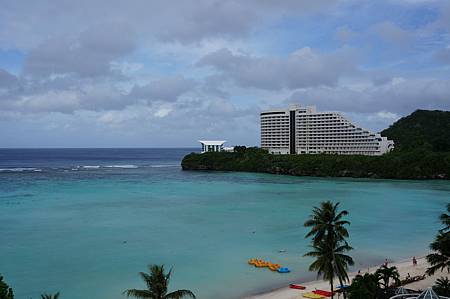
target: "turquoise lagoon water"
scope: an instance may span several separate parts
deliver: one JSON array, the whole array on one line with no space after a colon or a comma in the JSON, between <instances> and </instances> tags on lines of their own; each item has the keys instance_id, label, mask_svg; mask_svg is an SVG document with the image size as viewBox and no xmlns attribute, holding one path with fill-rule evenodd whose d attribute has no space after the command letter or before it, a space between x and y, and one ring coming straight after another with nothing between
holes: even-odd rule
<instances>
[{"instance_id":1,"label":"turquoise lagoon water","mask_svg":"<svg viewBox=\"0 0 450 299\"><path fill-rule=\"evenodd\" d=\"M380 263L386 258L396 260L424 253L439 226L438 217L450 199L450 183L446 181L404 181L308 178L246 173L204 172L182 171L179 166L180 158L193 149L161 150L154 149L128 150L0 150L0 271L15 291L17 298L38 298L41 293L61 291L63 298L120 299L125 289L144 287L136 272L146 270L146 264L156 263L174 267L172 288L190 288L201 298L235 298L283 286L293 281L302 282L316 277L307 270L310 260L302 256L308 249L308 241L304 240L306 230L302 226L313 206L324 200L340 201L343 208L349 210L351 242L357 269ZM280 263L292 269L291 274L278 274L248 266L245 261L253 256Z\"/></svg>"}]
</instances>

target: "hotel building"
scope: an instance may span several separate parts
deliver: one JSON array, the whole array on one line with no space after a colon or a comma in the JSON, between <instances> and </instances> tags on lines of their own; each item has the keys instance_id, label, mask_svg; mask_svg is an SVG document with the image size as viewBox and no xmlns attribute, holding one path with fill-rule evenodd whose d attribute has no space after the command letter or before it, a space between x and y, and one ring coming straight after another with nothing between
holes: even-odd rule
<instances>
[{"instance_id":1,"label":"hotel building","mask_svg":"<svg viewBox=\"0 0 450 299\"><path fill-rule=\"evenodd\" d=\"M260 114L261 122L261 147L274 154L317 154L321 153L349 155L368 155L375 156L384 154L390 151L394 148L394 142L380 135L358 127L352 123L339 113L335 112L317 112L315 106L302 107L298 106L294 106L286 110L272 110L264 111Z\"/></svg>"}]
</instances>

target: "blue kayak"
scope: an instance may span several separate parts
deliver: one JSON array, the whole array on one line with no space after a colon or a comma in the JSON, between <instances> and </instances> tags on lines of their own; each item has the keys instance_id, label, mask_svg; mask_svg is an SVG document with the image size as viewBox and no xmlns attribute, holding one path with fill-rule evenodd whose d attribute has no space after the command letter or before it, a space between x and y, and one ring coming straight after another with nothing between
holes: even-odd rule
<instances>
[{"instance_id":1,"label":"blue kayak","mask_svg":"<svg viewBox=\"0 0 450 299\"><path fill-rule=\"evenodd\" d=\"M282 267L277 270L279 273L288 273L291 271L286 267Z\"/></svg>"}]
</instances>

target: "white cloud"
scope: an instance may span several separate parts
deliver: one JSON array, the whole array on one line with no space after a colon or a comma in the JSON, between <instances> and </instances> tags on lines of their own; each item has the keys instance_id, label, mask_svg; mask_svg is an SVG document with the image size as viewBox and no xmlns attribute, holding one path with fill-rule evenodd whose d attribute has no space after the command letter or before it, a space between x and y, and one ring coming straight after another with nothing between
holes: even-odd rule
<instances>
[{"instance_id":1,"label":"white cloud","mask_svg":"<svg viewBox=\"0 0 450 299\"><path fill-rule=\"evenodd\" d=\"M421 79L413 79L395 78L385 84L381 85L372 85L362 89L353 89L347 86L309 88L295 91L287 101L289 102L298 101L303 104L312 105L317 105L320 109L335 110L358 113L379 113L381 107L383 113L377 115L377 117L385 116L402 115L408 114L417 109L450 109L450 80L429 79L425 78Z\"/></svg>"},{"instance_id":2,"label":"white cloud","mask_svg":"<svg viewBox=\"0 0 450 299\"><path fill-rule=\"evenodd\" d=\"M134 32L127 25L114 23L112 24L102 24L91 27L77 35L72 36L68 35L54 37L46 40L41 44L30 51L25 61L24 72L27 76L38 77L46 77L54 75L74 74L83 77L92 77L109 75L111 71L111 63L115 60L120 58L131 52L135 47L135 43Z\"/></svg>"},{"instance_id":3,"label":"white cloud","mask_svg":"<svg viewBox=\"0 0 450 299\"><path fill-rule=\"evenodd\" d=\"M399 115L398 114L386 111L381 111L377 113L376 114L376 115L378 118L385 119L392 121L398 119L399 117Z\"/></svg>"},{"instance_id":4,"label":"white cloud","mask_svg":"<svg viewBox=\"0 0 450 299\"><path fill-rule=\"evenodd\" d=\"M278 2L268 0L230 1L207 0L167 1L153 1L139 0L129 3L117 0L83 0L75 2L42 0L37 2L6 1L0 11L0 55L9 51L20 58L0 60L6 70L0 70L0 132L3 137L9 126L10 136L21 135L37 141L45 135L49 144L57 137L68 144L77 139L86 146L105 145L185 145L201 137L234 139L247 144L258 144L258 110L275 106L282 107L291 101L315 105L321 110L339 110L351 115L364 126L384 128L397 118L417 109L450 109L449 98L448 56L450 8L448 1L390 0L381 2L336 0L290 0ZM20 67L23 62L23 69L12 74L8 70ZM382 9L391 9L386 15Z\"/></svg>"},{"instance_id":5,"label":"white cloud","mask_svg":"<svg viewBox=\"0 0 450 299\"><path fill-rule=\"evenodd\" d=\"M0 68L0 90L3 88L9 88L14 85L18 84L18 78L12 74Z\"/></svg>"},{"instance_id":6,"label":"white cloud","mask_svg":"<svg viewBox=\"0 0 450 299\"><path fill-rule=\"evenodd\" d=\"M346 25L345 25L337 28L335 34L335 39L342 43L347 43L354 39L358 37L359 35L358 33L352 30Z\"/></svg>"},{"instance_id":7,"label":"white cloud","mask_svg":"<svg viewBox=\"0 0 450 299\"><path fill-rule=\"evenodd\" d=\"M178 97L187 92L192 90L196 87L196 83L194 80L186 78L180 75L176 75L178 76L160 78L142 86L134 86L130 93L128 97L133 99L153 101L158 100L170 102L176 101Z\"/></svg>"},{"instance_id":8,"label":"white cloud","mask_svg":"<svg viewBox=\"0 0 450 299\"><path fill-rule=\"evenodd\" d=\"M450 46L447 46L446 48L438 50L433 54L433 58L438 62L446 65L450 64Z\"/></svg>"},{"instance_id":9,"label":"white cloud","mask_svg":"<svg viewBox=\"0 0 450 299\"><path fill-rule=\"evenodd\" d=\"M353 53L345 49L336 51L330 54L322 54L315 51L308 47L304 47L292 53L287 58L269 57L255 57L244 54L236 54L225 48L207 55L200 60L196 65L212 67L220 73L224 80L231 80L239 86L271 90L278 90L286 88L291 89L306 87L326 85L336 85L342 75L356 73L354 57Z\"/></svg>"},{"instance_id":10,"label":"white cloud","mask_svg":"<svg viewBox=\"0 0 450 299\"><path fill-rule=\"evenodd\" d=\"M414 37L413 33L400 27L392 22L386 21L374 25L371 27L371 31L383 40L393 44L400 45L406 47L413 41Z\"/></svg>"},{"instance_id":11,"label":"white cloud","mask_svg":"<svg viewBox=\"0 0 450 299\"><path fill-rule=\"evenodd\" d=\"M37 112L52 111L69 112L76 110L80 108L80 96L77 92L67 91L51 91L41 94L31 95L22 97L18 100L10 103L10 108L17 110L21 110Z\"/></svg>"},{"instance_id":12,"label":"white cloud","mask_svg":"<svg viewBox=\"0 0 450 299\"><path fill-rule=\"evenodd\" d=\"M143 39L151 39L156 38L166 41L192 44L207 39L221 37L233 38L247 36L257 24L263 20L272 16L287 15L302 15L331 9L339 1L335 0L300 0L279 2L254 0L246 1L232 0L228 1L210 0L197 0L177 1L173 0L159 1L138 0L128 3L118 0L81 0L76 2L42 0L38 2L32 2L8 1L2 4L0 12L0 47L9 48L31 49L41 44L44 40L69 33L75 34L99 23L124 23L131 28L140 32ZM122 34L118 40L128 37ZM108 35L108 28L103 32Z\"/></svg>"}]
</instances>

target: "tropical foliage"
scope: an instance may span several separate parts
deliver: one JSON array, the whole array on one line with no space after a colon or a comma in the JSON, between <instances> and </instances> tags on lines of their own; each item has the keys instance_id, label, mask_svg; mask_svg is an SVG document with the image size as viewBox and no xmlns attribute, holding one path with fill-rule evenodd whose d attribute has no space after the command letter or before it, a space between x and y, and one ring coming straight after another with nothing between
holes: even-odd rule
<instances>
[{"instance_id":1,"label":"tropical foliage","mask_svg":"<svg viewBox=\"0 0 450 299\"><path fill-rule=\"evenodd\" d=\"M322 241L317 244L312 245L312 250L304 255L315 259L313 263L309 267L309 271L314 271L325 280L330 282L331 291L333 292L333 284L336 280L340 281L340 285L343 285L343 282L348 280L348 273L347 275L348 266L354 263L351 257L345 254L352 249L348 244L335 245L329 243Z\"/></svg>"},{"instance_id":2,"label":"tropical foliage","mask_svg":"<svg viewBox=\"0 0 450 299\"><path fill-rule=\"evenodd\" d=\"M436 293L441 296L450 297L450 281L448 277L441 277L437 279L433 288Z\"/></svg>"},{"instance_id":3,"label":"tropical foliage","mask_svg":"<svg viewBox=\"0 0 450 299\"><path fill-rule=\"evenodd\" d=\"M426 256L428 262L431 266L427 269L426 273L429 275L433 275L436 271L447 271L447 273L450 273L450 236L449 223L450 204L447 205L447 213L443 213L440 217L441 222L445 227L439 231L434 241L430 244L430 248L434 252Z\"/></svg>"},{"instance_id":4,"label":"tropical foliage","mask_svg":"<svg viewBox=\"0 0 450 299\"><path fill-rule=\"evenodd\" d=\"M164 265L148 265L149 273L142 272L138 273L146 284L147 289L142 290L136 289L129 289L124 292L128 297L142 298L161 299L179 299L185 297L190 297L196 299L195 295L189 290L179 290L168 293L168 286L171 278L172 270L167 273L165 272Z\"/></svg>"},{"instance_id":5,"label":"tropical foliage","mask_svg":"<svg viewBox=\"0 0 450 299\"><path fill-rule=\"evenodd\" d=\"M58 299L60 295L60 293L58 292L54 294L43 294L41 295L41 299Z\"/></svg>"},{"instance_id":6,"label":"tropical foliage","mask_svg":"<svg viewBox=\"0 0 450 299\"><path fill-rule=\"evenodd\" d=\"M348 215L348 211L345 210L338 212L339 203L334 204L330 201L325 201L320 204L320 207L314 207L309 219L303 225L311 229L305 237L307 238L312 237L313 243L317 244L324 240L331 241L331 240L344 241L349 235L346 226L351 224L349 221L342 219Z\"/></svg>"},{"instance_id":7,"label":"tropical foliage","mask_svg":"<svg viewBox=\"0 0 450 299\"><path fill-rule=\"evenodd\" d=\"M3 279L3 276L0 275L0 299L14 299L13 291Z\"/></svg>"},{"instance_id":8,"label":"tropical foliage","mask_svg":"<svg viewBox=\"0 0 450 299\"><path fill-rule=\"evenodd\" d=\"M432 266L427 269L426 273L429 275L433 275L438 270L442 271L446 271L450 274L450 238L449 233L439 233L436 237L434 242L430 243L430 248L434 252L426 256L428 263Z\"/></svg>"},{"instance_id":9,"label":"tropical foliage","mask_svg":"<svg viewBox=\"0 0 450 299\"><path fill-rule=\"evenodd\" d=\"M395 266L391 267L389 267L385 265L384 265L378 269L375 273L375 275L381 283L382 286L386 289L390 287L390 282L391 278L394 282L396 286L400 284L400 275L397 268Z\"/></svg>"},{"instance_id":10,"label":"tropical foliage","mask_svg":"<svg viewBox=\"0 0 450 299\"><path fill-rule=\"evenodd\" d=\"M433 152L426 148L418 148L408 151L396 151L380 156L346 155L319 154L313 155L273 155L262 149L256 148L246 148L236 152L208 152L203 154L193 153L186 155L181 163L184 170L207 170L230 171L261 172L275 174L283 174L299 176L338 177L381 178L390 179L450 179L450 152Z\"/></svg>"},{"instance_id":11,"label":"tropical foliage","mask_svg":"<svg viewBox=\"0 0 450 299\"><path fill-rule=\"evenodd\" d=\"M330 282L331 290L333 293L334 281L339 281L341 286L348 280L347 267L354 264L353 259L346 253L352 249L348 244L346 240L348 236L348 232L345 226L351 224L347 220L343 219L349 213L346 211L338 211L339 203L333 204L331 201L321 202L320 207L314 207L309 219L305 222L304 226L310 228L310 231L306 234L305 238L312 237L311 244L312 250L304 255L315 258L308 270L317 272L318 276L322 276L326 280ZM347 296L344 291L344 298Z\"/></svg>"},{"instance_id":12,"label":"tropical foliage","mask_svg":"<svg viewBox=\"0 0 450 299\"><path fill-rule=\"evenodd\" d=\"M349 289L349 299L377 299L377 294L379 290L378 277L374 274L367 273L363 275L357 275L353 280L351 285Z\"/></svg>"},{"instance_id":13,"label":"tropical foliage","mask_svg":"<svg viewBox=\"0 0 450 299\"><path fill-rule=\"evenodd\" d=\"M381 132L382 136L386 136L390 139L395 141L395 147L399 150L407 150L421 146L427 147L434 151L446 152L450 151L450 112L446 111L437 111L417 110L410 115L399 120L387 129Z\"/></svg>"},{"instance_id":14,"label":"tropical foliage","mask_svg":"<svg viewBox=\"0 0 450 299\"><path fill-rule=\"evenodd\" d=\"M444 228L440 230L440 232L445 233L450 231L450 203L448 203L447 206L447 213L445 213L441 214L440 219L442 223L444 226Z\"/></svg>"}]
</instances>

